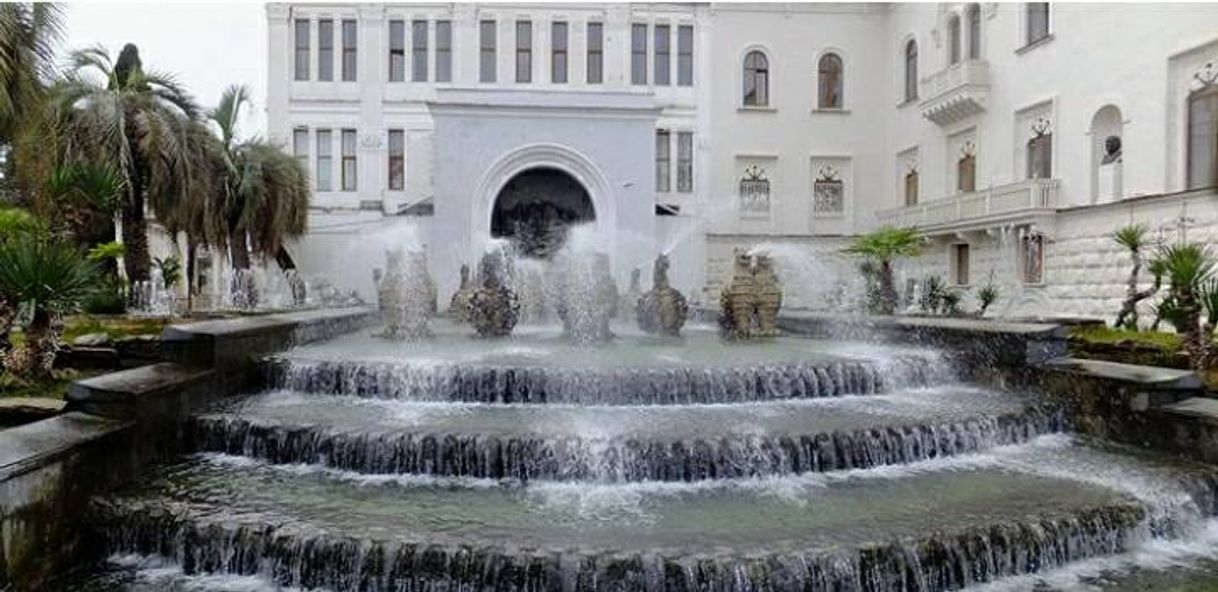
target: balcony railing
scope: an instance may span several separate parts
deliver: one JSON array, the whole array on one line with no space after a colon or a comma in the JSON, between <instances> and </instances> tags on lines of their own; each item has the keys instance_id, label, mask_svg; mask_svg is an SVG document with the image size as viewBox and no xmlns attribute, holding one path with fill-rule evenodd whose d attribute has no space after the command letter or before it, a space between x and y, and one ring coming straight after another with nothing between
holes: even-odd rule
<instances>
[{"instance_id":1,"label":"balcony railing","mask_svg":"<svg viewBox=\"0 0 1218 592\"><path fill-rule=\"evenodd\" d=\"M939 125L947 125L984 111L989 94L988 63L984 60L974 59L956 63L921 80L923 96L928 97L920 103L923 116Z\"/></svg>"},{"instance_id":2,"label":"balcony railing","mask_svg":"<svg viewBox=\"0 0 1218 592\"><path fill-rule=\"evenodd\" d=\"M916 227L922 229L955 225L972 221L990 220L1027 213L1056 208L1059 183L1057 179L1032 179L1015 183L967 193L963 193L910 206L880 211L876 214L880 224L899 227Z\"/></svg>"}]
</instances>

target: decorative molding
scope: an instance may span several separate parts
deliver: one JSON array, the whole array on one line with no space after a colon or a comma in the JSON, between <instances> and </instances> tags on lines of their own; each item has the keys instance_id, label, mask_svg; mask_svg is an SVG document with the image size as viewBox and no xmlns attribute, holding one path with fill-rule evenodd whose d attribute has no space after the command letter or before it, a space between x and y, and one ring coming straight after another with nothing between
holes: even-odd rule
<instances>
[{"instance_id":1,"label":"decorative molding","mask_svg":"<svg viewBox=\"0 0 1218 592\"><path fill-rule=\"evenodd\" d=\"M966 140L960 148L960 153L961 157L976 157L976 143L972 140Z\"/></svg>"},{"instance_id":2,"label":"decorative molding","mask_svg":"<svg viewBox=\"0 0 1218 592\"><path fill-rule=\"evenodd\" d=\"M755 182L762 181L768 182L769 180L763 168L756 164L751 164L746 166L744 170L743 181Z\"/></svg>"},{"instance_id":3,"label":"decorative molding","mask_svg":"<svg viewBox=\"0 0 1218 592\"><path fill-rule=\"evenodd\" d=\"M1218 83L1218 60L1212 60L1202 65L1193 75L1193 82L1191 90L1195 91L1207 88Z\"/></svg>"},{"instance_id":4,"label":"decorative molding","mask_svg":"<svg viewBox=\"0 0 1218 592\"><path fill-rule=\"evenodd\" d=\"M384 140L380 134L367 133L360 136L359 141L360 147L367 150L378 150L384 146Z\"/></svg>"},{"instance_id":5,"label":"decorative molding","mask_svg":"<svg viewBox=\"0 0 1218 592\"><path fill-rule=\"evenodd\" d=\"M1052 121L1048 115L1044 114L1040 114L1030 121L1030 138L1037 138L1052 133Z\"/></svg>"},{"instance_id":6,"label":"decorative molding","mask_svg":"<svg viewBox=\"0 0 1218 592\"><path fill-rule=\"evenodd\" d=\"M832 164L825 164L819 167L815 180L815 182L841 182L839 170L837 166Z\"/></svg>"}]
</instances>

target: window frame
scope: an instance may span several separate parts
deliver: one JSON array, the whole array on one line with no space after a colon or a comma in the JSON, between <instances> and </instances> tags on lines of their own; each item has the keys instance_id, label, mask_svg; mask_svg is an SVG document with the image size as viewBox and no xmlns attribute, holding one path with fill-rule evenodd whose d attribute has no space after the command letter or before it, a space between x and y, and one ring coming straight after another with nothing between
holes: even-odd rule
<instances>
[{"instance_id":1,"label":"window frame","mask_svg":"<svg viewBox=\"0 0 1218 592\"><path fill-rule=\"evenodd\" d=\"M653 50L653 71L652 75L654 84L668 86L672 84L672 30L669 24L656 24L652 26Z\"/></svg>"},{"instance_id":2,"label":"window frame","mask_svg":"<svg viewBox=\"0 0 1218 592\"><path fill-rule=\"evenodd\" d=\"M916 39L910 38L904 45L904 65L903 69L904 83L903 96L904 98L903 103L911 103L919 99L918 68L918 45Z\"/></svg>"},{"instance_id":3,"label":"window frame","mask_svg":"<svg viewBox=\"0 0 1218 592\"><path fill-rule=\"evenodd\" d=\"M693 86L694 82L694 25L678 25L677 30L677 86Z\"/></svg>"},{"instance_id":4,"label":"window frame","mask_svg":"<svg viewBox=\"0 0 1218 592\"><path fill-rule=\"evenodd\" d=\"M330 82L334 80L334 22L332 18L318 19L318 81ZM325 33L328 28L328 35Z\"/></svg>"},{"instance_id":5,"label":"window frame","mask_svg":"<svg viewBox=\"0 0 1218 592\"><path fill-rule=\"evenodd\" d=\"M551 84L565 84L569 82L569 55L570 31L569 22L562 20L551 21Z\"/></svg>"},{"instance_id":6,"label":"window frame","mask_svg":"<svg viewBox=\"0 0 1218 592\"><path fill-rule=\"evenodd\" d=\"M405 19L391 19L389 25L388 82L404 82L406 74L406 36Z\"/></svg>"},{"instance_id":7,"label":"window frame","mask_svg":"<svg viewBox=\"0 0 1218 592\"><path fill-rule=\"evenodd\" d=\"M341 54L341 81L346 82L358 82L358 21L354 19L342 19L341 26L342 49ZM350 63L347 62L350 56Z\"/></svg>"},{"instance_id":8,"label":"window frame","mask_svg":"<svg viewBox=\"0 0 1218 592\"><path fill-rule=\"evenodd\" d=\"M971 285L971 246L968 242L952 243L950 247L951 259L952 285L958 287L966 287Z\"/></svg>"},{"instance_id":9,"label":"window frame","mask_svg":"<svg viewBox=\"0 0 1218 592\"><path fill-rule=\"evenodd\" d=\"M387 190L392 191L404 191L406 174L405 165L405 130L400 128L390 128L387 134ZM395 140L397 141L395 154Z\"/></svg>"},{"instance_id":10,"label":"window frame","mask_svg":"<svg viewBox=\"0 0 1218 592\"><path fill-rule=\"evenodd\" d=\"M903 189L904 207L913 207L919 205L920 193L920 175L917 169L909 169L902 178L903 182Z\"/></svg>"},{"instance_id":11,"label":"window frame","mask_svg":"<svg viewBox=\"0 0 1218 592\"><path fill-rule=\"evenodd\" d=\"M769 89L770 79L769 74L770 68L768 56L763 50L754 48L749 50L745 53L742 65L742 105L747 108L770 108L770 96Z\"/></svg>"},{"instance_id":12,"label":"window frame","mask_svg":"<svg viewBox=\"0 0 1218 592\"><path fill-rule=\"evenodd\" d=\"M949 17L947 28L948 32L948 62L949 66L959 64L963 59L963 49L962 42L963 38L962 21L960 15L954 14Z\"/></svg>"},{"instance_id":13,"label":"window frame","mask_svg":"<svg viewBox=\"0 0 1218 592\"><path fill-rule=\"evenodd\" d=\"M311 45L310 38L312 30L311 20L304 18L295 18L294 23L294 57L293 80L298 81L309 81L311 74L310 62L311 56Z\"/></svg>"},{"instance_id":14,"label":"window frame","mask_svg":"<svg viewBox=\"0 0 1218 592\"><path fill-rule=\"evenodd\" d=\"M304 126L298 126L293 128L292 132L292 148L293 156L300 164L303 170L308 171L310 155L309 146L309 129ZM301 143L303 140L303 147Z\"/></svg>"},{"instance_id":15,"label":"window frame","mask_svg":"<svg viewBox=\"0 0 1218 592\"><path fill-rule=\"evenodd\" d=\"M825 52L818 61L818 89L817 108L823 110L839 110L844 108L844 63L837 52ZM835 101L828 101L827 91L831 90L830 81L836 88ZM827 66L833 65L836 61L836 71L827 69Z\"/></svg>"},{"instance_id":16,"label":"window frame","mask_svg":"<svg viewBox=\"0 0 1218 592\"><path fill-rule=\"evenodd\" d=\"M586 48L586 73L585 80L587 84L603 84L604 78L604 23L600 21L589 21L586 25L586 34L585 38ZM593 36L593 31L597 32Z\"/></svg>"},{"instance_id":17,"label":"window frame","mask_svg":"<svg viewBox=\"0 0 1218 592\"><path fill-rule=\"evenodd\" d=\"M317 128L315 132L316 151L315 158L315 187L318 192L328 192L333 190L333 177L332 172L333 160L333 137L331 128Z\"/></svg>"},{"instance_id":18,"label":"window frame","mask_svg":"<svg viewBox=\"0 0 1218 592\"><path fill-rule=\"evenodd\" d=\"M672 135L669 129L655 129L655 192L660 193L670 193L672 189Z\"/></svg>"},{"instance_id":19,"label":"window frame","mask_svg":"<svg viewBox=\"0 0 1218 592\"><path fill-rule=\"evenodd\" d=\"M1192 190L1218 186L1218 81L1202 87L1189 93L1186 98L1185 115L1185 190ZM1201 177L1201 173L1193 168L1195 146L1193 130L1197 123L1194 119L1194 104L1209 103L1210 117L1208 136L1198 135L1198 137L1206 138L1207 148L1210 152L1208 179ZM1195 177L1200 180L1194 181Z\"/></svg>"},{"instance_id":20,"label":"window frame","mask_svg":"<svg viewBox=\"0 0 1218 592\"><path fill-rule=\"evenodd\" d=\"M497 57L498 35L498 22L493 19L481 19L479 23L479 83L497 83Z\"/></svg>"},{"instance_id":21,"label":"window frame","mask_svg":"<svg viewBox=\"0 0 1218 592\"><path fill-rule=\"evenodd\" d=\"M434 66L435 72L435 82L452 82L452 20L443 19L435 21L435 62Z\"/></svg>"},{"instance_id":22,"label":"window frame","mask_svg":"<svg viewBox=\"0 0 1218 592\"><path fill-rule=\"evenodd\" d=\"M648 25L644 23L631 23L630 36L630 74L632 86L646 86L648 82L648 65L647 61L648 45Z\"/></svg>"},{"instance_id":23,"label":"window frame","mask_svg":"<svg viewBox=\"0 0 1218 592\"><path fill-rule=\"evenodd\" d=\"M690 131L679 131L676 133L677 139L677 175L676 192L681 193L692 193L694 189L694 146L693 139L694 133Z\"/></svg>"},{"instance_id":24,"label":"window frame","mask_svg":"<svg viewBox=\"0 0 1218 592\"><path fill-rule=\"evenodd\" d=\"M1050 38L1052 34L1052 22L1051 7L1049 2L1027 2L1024 8L1025 25L1024 46L1029 47L1036 45ZM1043 31L1038 31L1033 28L1034 23L1042 24L1038 22L1043 15Z\"/></svg>"},{"instance_id":25,"label":"window frame","mask_svg":"<svg viewBox=\"0 0 1218 592\"><path fill-rule=\"evenodd\" d=\"M966 5L965 12L966 28L968 36L968 50L966 54L969 60L981 60L981 9L979 5L975 3Z\"/></svg>"},{"instance_id":26,"label":"window frame","mask_svg":"<svg viewBox=\"0 0 1218 592\"><path fill-rule=\"evenodd\" d=\"M977 160L975 154L965 154L956 160L956 189L957 193L971 193L976 191L976 168ZM969 174L967 178L971 183L965 183L966 175L965 175L966 170Z\"/></svg>"},{"instance_id":27,"label":"window frame","mask_svg":"<svg viewBox=\"0 0 1218 592\"><path fill-rule=\"evenodd\" d=\"M425 19L413 19L411 23L411 82L427 82L430 76L428 58L430 40L429 27L429 21Z\"/></svg>"},{"instance_id":28,"label":"window frame","mask_svg":"<svg viewBox=\"0 0 1218 592\"><path fill-rule=\"evenodd\" d=\"M356 130L352 128L343 128L340 132L340 155L341 161L340 182L341 192L358 192L358 161L357 157L358 147L358 135ZM348 138L352 141L348 144Z\"/></svg>"},{"instance_id":29,"label":"window frame","mask_svg":"<svg viewBox=\"0 0 1218 592\"><path fill-rule=\"evenodd\" d=\"M1025 171L1027 179L1051 179L1053 174L1053 132L1045 132L1036 135L1027 141L1025 158L1026 162Z\"/></svg>"},{"instance_id":30,"label":"window frame","mask_svg":"<svg viewBox=\"0 0 1218 592\"><path fill-rule=\"evenodd\" d=\"M515 83L532 83L533 57L533 44L532 21L525 19L517 19L515 23ZM527 33L522 36L522 32Z\"/></svg>"}]
</instances>

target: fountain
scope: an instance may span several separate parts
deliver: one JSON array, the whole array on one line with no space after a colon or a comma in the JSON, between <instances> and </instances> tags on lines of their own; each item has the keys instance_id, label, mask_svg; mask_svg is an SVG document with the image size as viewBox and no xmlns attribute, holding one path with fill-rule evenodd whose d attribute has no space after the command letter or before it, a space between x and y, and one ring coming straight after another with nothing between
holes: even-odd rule
<instances>
[{"instance_id":1,"label":"fountain","mask_svg":"<svg viewBox=\"0 0 1218 592\"><path fill-rule=\"evenodd\" d=\"M462 323L470 321L470 308L471 302L475 289L470 277L470 272L468 264L462 264L460 268L460 281L458 290L454 293L450 301L448 312L451 317L457 322Z\"/></svg>"},{"instance_id":2,"label":"fountain","mask_svg":"<svg viewBox=\"0 0 1218 592\"><path fill-rule=\"evenodd\" d=\"M688 316L689 308L685 298L679 291L669 285L668 277L669 259L661 253L655 260L653 275L653 288L640 298L636 299L636 314L639 327L645 332L661 334L674 337L678 335Z\"/></svg>"},{"instance_id":3,"label":"fountain","mask_svg":"<svg viewBox=\"0 0 1218 592\"><path fill-rule=\"evenodd\" d=\"M430 278L423 253L401 249L386 252L386 270L380 280L378 288L379 304L384 319L385 329L376 335L389 339L402 339L415 340L431 336L429 324L435 308L434 285Z\"/></svg>"},{"instance_id":4,"label":"fountain","mask_svg":"<svg viewBox=\"0 0 1218 592\"><path fill-rule=\"evenodd\" d=\"M484 255L481 261L479 271L480 285L471 295L469 305L469 318L480 337L505 337L511 334L518 321L519 305L513 292L504 282L506 272L507 262L501 253L492 252Z\"/></svg>"},{"instance_id":5,"label":"fountain","mask_svg":"<svg viewBox=\"0 0 1218 592\"><path fill-rule=\"evenodd\" d=\"M610 327L611 321L616 314L619 301L618 290L610 271L610 262L607 254L598 251L589 253L583 252L569 252L561 254L555 262L553 277L557 286L557 315L561 319L565 332L574 343L583 346L605 343L614 337Z\"/></svg>"},{"instance_id":6,"label":"fountain","mask_svg":"<svg viewBox=\"0 0 1218 592\"><path fill-rule=\"evenodd\" d=\"M771 338L778 336L777 317L782 301L781 287L770 256L762 254L750 255L746 250L738 249L734 253L733 276L720 296L720 326L722 335L728 340L741 341Z\"/></svg>"},{"instance_id":7,"label":"fountain","mask_svg":"<svg viewBox=\"0 0 1218 592\"><path fill-rule=\"evenodd\" d=\"M134 316L167 317L174 315L174 294L165 284L162 272L159 268L152 268L150 272L150 280L135 282L132 288L134 298L130 310Z\"/></svg>"},{"instance_id":8,"label":"fountain","mask_svg":"<svg viewBox=\"0 0 1218 592\"><path fill-rule=\"evenodd\" d=\"M632 269L628 289L621 296L620 302L618 306L618 319L627 321L635 320L640 299L643 295L641 288L641 269L637 268Z\"/></svg>"}]
</instances>

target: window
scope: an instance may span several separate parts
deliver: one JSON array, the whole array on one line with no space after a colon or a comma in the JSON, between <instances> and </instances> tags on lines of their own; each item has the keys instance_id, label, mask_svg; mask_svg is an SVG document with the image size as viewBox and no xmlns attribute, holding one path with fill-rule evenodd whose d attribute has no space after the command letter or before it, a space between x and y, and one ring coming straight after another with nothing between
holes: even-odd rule
<instances>
[{"instance_id":1,"label":"window","mask_svg":"<svg viewBox=\"0 0 1218 592\"><path fill-rule=\"evenodd\" d=\"M389 60L389 82L400 82L405 80L405 23L401 20L391 20L389 24L390 25Z\"/></svg>"},{"instance_id":2,"label":"window","mask_svg":"<svg viewBox=\"0 0 1218 592\"><path fill-rule=\"evenodd\" d=\"M654 30L654 83L658 85L670 85L671 51L670 46L671 42L670 27L667 25L655 25Z\"/></svg>"},{"instance_id":3,"label":"window","mask_svg":"<svg viewBox=\"0 0 1218 592\"><path fill-rule=\"evenodd\" d=\"M328 129L319 129L316 133L316 170L315 174L316 182L316 189L319 191L330 191L332 188L332 132Z\"/></svg>"},{"instance_id":4,"label":"window","mask_svg":"<svg viewBox=\"0 0 1218 592\"><path fill-rule=\"evenodd\" d=\"M1188 136L1187 169L1187 189L1193 189L1218 185L1218 83L1211 83L1189 94L1187 121Z\"/></svg>"},{"instance_id":5,"label":"window","mask_svg":"<svg viewBox=\"0 0 1218 592\"><path fill-rule=\"evenodd\" d=\"M1038 284L1043 283L1044 236L1038 232L1030 231L1022 234L1020 240L1020 264L1023 282L1027 284Z\"/></svg>"},{"instance_id":6,"label":"window","mask_svg":"<svg viewBox=\"0 0 1218 592\"><path fill-rule=\"evenodd\" d=\"M318 79L322 81L333 81L334 37L334 30L333 21L329 19L323 19L318 22L319 49L318 64Z\"/></svg>"},{"instance_id":7,"label":"window","mask_svg":"<svg viewBox=\"0 0 1218 592\"><path fill-rule=\"evenodd\" d=\"M303 81L309 79L309 66L310 50L309 46L310 26L310 22L306 19L295 19L295 61L294 76L295 80Z\"/></svg>"},{"instance_id":8,"label":"window","mask_svg":"<svg viewBox=\"0 0 1218 592\"><path fill-rule=\"evenodd\" d=\"M343 129L341 132L341 155L342 159L341 180L343 191L356 191L357 186L356 169L356 146L357 142L356 131L352 129Z\"/></svg>"},{"instance_id":9,"label":"window","mask_svg":"<svg viewBox=\"0 0 1218 592\"><path fill-rule=\"evenodd\" d=\"M631 29L631 83L635 85L647 85L646 59L647 49L647 24L632 24Z\"/></svg>"},{"instance_id":10,"label":"window","mask_svg":"<svg viewBox=\"0 0 1218 592\"><path fill-rule=\"evenodd\" d=\"M917 205L919 197L919 175L917 170L909 170L904 177L904 191L905 205L906 207Z\"/></svg>"},{"instance_id":11,"label":"window","mask_svg":"<svg viewBox=\"0 0 1218 592\"><path fill-rule=\"evenodd\" d=\"M819 72L818 105L820 109L842 109L843 71L841 59L836 54L828 53L819 60Z\"/></svg>"},{"instance_id":12,"label":"window","mask_svg":"<svg viewBox=\"0 0 1218 592\"><path fill-rule=\"evenodd\" d=\"M678 27L678 80L677 82L679 86L692 86L693 80L693 27L688 25L683 25Z\"/></svg>"},{"instance_id":13,"label":"window","mask_svg":"<svg viewBox=\"0 0 1218 592\"><path fill-rule=\"evenodd\" d=\"M428 66L427 62L428 46L428 22L425 20L413 20L412 25L412 81L419 82L426 82L428 79Z\"/></svg>"},{"instance_id":14,"label":"window","mask_svg":"<svg viewBox=\"0 0 1218 592\"><path fill-rule=\"evenodd\" d=\"M1047 132L1038 134L1027 142L1027 179L1047 179L1052 177L1052 133Z\"/></svg>"},{"instance_id":15,"label":"window","mask_svg":"<svg viewBox=\"0 0 1218 592\"><path fill-rule=\"evenodd\" d=\"M966 153L959 158L957 162L957 191L962 193L967 192L972 192L976 190L976 158L974 154L970 153Z\"/></svg>"},{"instance_id":16,"label":"window","mask_svg":"<svg viewBox=\"0 0 1218 592\"><path fill-rule=\"evenodd\" d=\"M961 22L958 16L953 15L950 19L948 25L949 64L957 64L961 59Z\"/></svg>"},{"instance_id":17,"label":"window","mask_svg":"<svg viewBox=\"0 0 1218 592\"><path fill-rule=\"evenodd\" d=\"M355 20L343 20L341 24L342 28L342 62L341 75L343 81L357 81L357 29Z\"/></svg>"},{"instance_id":18,"label":"window","mask_svg":"<svg viewBox=\"0 0 1218 592\"><path fill-rule=\"evenodd\" d=\"M816 178L813 185L813 214L817 216L836 216L844 213L844 184L839 177L836 168L831 166L826 166L821 169Z\"/></svg>"},{"instance_id":19,"label":"window","mask_svg":"<svg viewBox=\"0 0 1218 592\"><path fill-rule=\"evenodd\" d=\"M905 47L904 86L904 91L905 101L913 101L917 99L918 95L918 66L917 62L918 56L917 46L915 40L909 40Z\"/></svg>"},{"instance_id":20,"label":"window","mask_svg":"<svg viewBox=\"0 0 1218 592\"><path fill-rule=\"evenodd\" d=\"M969 284L970 245L966 244L957 244L952 246L954 258L953 256L953 278L954 284L961 286L965 286Z\"/></svg>"},{"instance_id":21,"label":"window","mask_svg":"<svg viewBox=\"0 0 1218 592\"><path fill-rule=\"evenodd\" d=\"M966 10L966 15L968 26L968 58L973 60L980 59L981 51L981 18L980 7L976 4L970 4Z\"/></svg>"},{"instance_id":22,"label":"window","mask_svg":"<svg viewBox=\"0 0 1218 592\"><path fill-rule=\"evenodd\" d=\"M587 24L587 82L590 84L599 84L603 82L603 24L598 22L593 22Z\"/></svg>"},{"instance_id":23,"label":"window","mask_svg":"<svg viewBox=\"0 0 1218 592\"><path fill-rule=\"evenodd\" d=\"M678 149L677 162L677 192L688 193L693 191L693 132L678 132L677 137L677 145Z\"/></svg>"},{"instance_id":24,"label":"window","mask_svg":"<svg viewBox=\"0 0 1218 592\"><path fill-rule=\"evenodd\" d=\"M496 82L497 76L496 69L497 37L496 22L492 20L482 20L480 24L480 81L486 83Z\"/></svg>"},{"instance_id":25,"label":"window","mask_svg":"<svg viewBox=\"0 0 1218 592\"><path fill-rule=\"evenodd\" d=\"M754 50L748 53L744 58L743 105L761 107L768 106L768 60L762 52Z\"/></svg>"},{"instance_id":26,"label":"window","mask_svg":"<svg viewBox=\"0 0 1218 592\"><path fill-rule=\"evenodd\" d=\"M671 155L670 132L667 130L657 130L655 138L656 164L656 177L655 181L656 191L664 193L671 191L670 183L671 171Z\"/></svg>"},{"instance_id":27,"label":"window","mask_svg":"<svg viewBox=\"0 0 1218 592\"><path fill-rule=\"evenodd\" d=\"M404 163L404 154L405 150L404 141L404 134L403 130L389 130L388 135L388 190L399 191L404 190L404 178L405 174Z\"/></svg>"},{"instance_id":28,"label":"window","mask_svg":"<svg viewBox=\"0 0 1218 592\"><path fill-rule=\"evenodd\" d=\"M450 82L452 78L452 21L442 20L436 22L435 78L436 82Z\"/></svg>"},{"instance_id":29,"label":"window","mask_svg":"<svg viewBox=\"0 0 1218 592\"><path fill-rule=\"evenodd\" d=\"M532 30L530 21L516 21L516 82L521 83L526 83L531 82L532 66Z\"/></svg>"},{"instance_id":30,"label":"window","mask_svg":"<svg viewBox=\"0 0 1218 592\"><path fill-rule=\"evenodd\" d=\"M309 135L307 128L297 128L293 130L293 154L301 166L303 170L308 170L309 151L308 146Z\"/></svg>"},{"instance_id":31,"label":"window","mask_svg":"<svg viewBox=\"0 0 1218 592\"><path fill-rule=\"evenodd\" d=\"M740 204L741 212L747 215L768 215L770 208L770 182L764 170L756 165L748 165L745 170L739 186Z\"/></svg>"},{"instance_id":32,"label":"window","mask_svg":"<svg viewBox=\"0 0 1218 592\"><path fill-rule=\"evenodd\" d=\"M1030 45L1049 37L1049 3L1045 2L1026 3L1026 44Z\"/></svg>"},{"instance_id":33,"label":"window","mask_svg":"<svg viewBox=\"0 0 1218 592\"><path fill-rule=\"evenodd\" d=\"M551 46L552 50L551 63L551 82L556 83L566 83L568 79L568 24L563 21L554 21L551 26Z\"/></svg>"}]
</instances>

